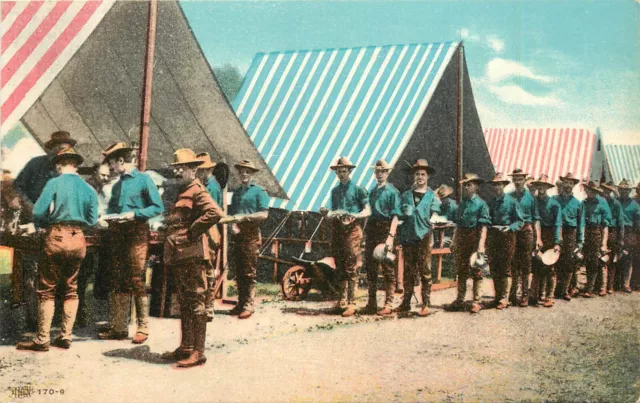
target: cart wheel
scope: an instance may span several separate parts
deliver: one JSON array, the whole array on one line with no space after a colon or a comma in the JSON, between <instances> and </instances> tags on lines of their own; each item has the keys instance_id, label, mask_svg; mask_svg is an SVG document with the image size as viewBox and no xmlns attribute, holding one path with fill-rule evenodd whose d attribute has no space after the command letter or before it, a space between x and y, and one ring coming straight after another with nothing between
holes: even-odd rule
<instances>
[{"instance_id":1,"label":"cart wheel","mask_svg":"<svg viewBox=\"0 0 640 403\"><path fill-rule=\"evenodd\" d=\"M311 286L309 278L305 277L305 268L302 266L293 266L287 271L283 277L281 284L282 295L285 300L294 301L302 300L306 297L310 290Z\"/></svg>"}]
</instances>

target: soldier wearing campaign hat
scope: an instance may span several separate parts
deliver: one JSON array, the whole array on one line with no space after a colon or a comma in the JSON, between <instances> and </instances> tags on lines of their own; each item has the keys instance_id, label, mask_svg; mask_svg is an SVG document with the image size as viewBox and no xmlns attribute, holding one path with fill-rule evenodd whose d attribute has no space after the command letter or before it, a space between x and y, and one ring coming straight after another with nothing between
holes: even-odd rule
<instances>
[{"instance_id":1,"label":"soldier wearing campaign hat","mask_svg":"<svg viewBox=\"0 0 640 403\"><path fill-rule=\"evenodd\" d=\"M396 244L395 240L397 232L398 220L400 213L400 193L387 179L392 168L384 159L380 159L372 166L377 183L375 188L371 191L369 198L371 209L371 215L368 220L365 230L366 240L365 260L367 267L368 293L368 301L365 311L382 315L391 314L395 289L395 268L393 263L385 259L381 260L374 258L374 250L377 245L384 244L388 251L393 251ZM385 292L385 301L384 306L379 312L377 305L378 272L382 272L384 280L383 285Z\"/></svg>"},{"instance_id":2,"label":"soldier wearing campaign hat","mask_svg":"<svg viewBox=\"0 0 640 403\"><path fill-rule=\"evenodd\" d=\"M616 195L616 186L611 180L600 185L604 199L607 201L611 214L611 219L608 230L608 242L607 247L610 252L609 254L610 258L606 267L606 278L598 279L601 290L606 286L606 292L610 294L613 293L616 280L617 262L615 258L620 253L620 244L622 243L624 231L622 206Z\"/></svg>"},{"instance_id":3,"label":"soldier wearing campaign hat","mask_svg":"<svg viewBox=\"0 0 640 403\"><path fill-rule=\"evenodd\" d=\"M55 346L67 349L71 346L73 327L78 309L78 274L86 253L86 244L83 229L97 224L98 208L96 192L77 173L78 167L84 159L71 148L61 149L50 161L55 166L59 176L48 181L34 206L34 221L37 227L46 229L46 234L44 238L43 255L39 269L39 278L37 287L38 315L37 336L31 341L18 343L16 348L37 351L48 351L50 343L51 323L54 315L56 287L62 285L64 292L62 323L60 335L52 342Z\"/></svg>"},{"instance_id":4,"label":"soldier wearing campaign hat","mask_svg":"<svg viewBox=\"0 0 640 403\"><path fill-rule=\"evenodd\" d=\"M583 201L585 228L585 234L584 238L585 244L584 252L585 264L587 272L587 283L582 295L587 298L592 297L598 275L602 276L604 266L601 262L600 257L608 253L608 230L611 223L611 212L607 203L599 196L602 192L600 185L592 180L583 185L588 198ZM598 293L602 292L606 296L606 291L597 289Z\"/></svg>"},{"instance_id":5,"label":"soldier wearing campaign hat","mask_svg":"<svg viewBox=\"0 0 640 403\"><path fill-rule=\"evenodd\" d=\"M640 205L630 195L632 188L630 184L626 179L622 179L617 188L620 195L619 199L622 207L623 230L624 232L623 240L621 247L625 253L621 253L621 259L619 259L617 268L620 273L621 286L622 290L628 293L632 292L631 282L632 274L632 266L634 270L636 268L632 265L634 254L640 253L639 247L640 239Z\"/></svg>"}]
</instances>

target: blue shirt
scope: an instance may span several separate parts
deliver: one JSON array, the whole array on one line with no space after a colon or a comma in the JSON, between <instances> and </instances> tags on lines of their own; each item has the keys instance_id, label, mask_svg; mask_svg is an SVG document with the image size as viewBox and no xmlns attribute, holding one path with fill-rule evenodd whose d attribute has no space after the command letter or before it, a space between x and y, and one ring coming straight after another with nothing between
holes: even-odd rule
<instances>
[{"instance_id":1,"label":"blue shirt","mask_svg":"<svg viewBox=\"0 0 640 403\"><path fill-rule=\"evenodd\" d=\"M636 229L640 225L640 205L634 200L630 198L620 199L622 210L623 226L627 227L636 225Z\"/></svg>"},{"instance_id":2,"label":"blue shirt","mask_svg":"<svg viewBox=\"0 0 640 403\"><path fill-rule=\"evenodd\" d=\"M32 203L36 202L40 196L48 180L58 176L54 166L50 162L50 155L43 155L41 156L35 157L28 161L26 165L18 175L14 182L15 189L26 196Z\"/></svg>"},{"instance_id":3,"label":"blue shirt","mask_svg":"<svg viewBox=\"0 0 640 403\"><path fill-rule=\"evenodd\" d=\"M377 186L370 192L369 199L370 201L372 214L369 220L379 220L383 221L392 219L395 216L400 216L400 193L391 183L387 183L381 187Z\"/></svg>"},{"instance_id":4,"label":"blue shirt","mask_svg":"<svg viewBox=\"0 0 640 403\"><path fill-rule=\"evenodd\" d=\"M223 196L221 188L215 177L213 175L207 179L206 186L207 191L218 205L219 206L224 208L223 203Z\"/></svg>"},{"instance_id":5,"label":"blue shirt","mask_svg":"<svg viewBox=\"0 0 640 403\"><path fill-rule=\"evenodd\" d=\"M158 215L162 214L164 207L157 188L150 176L134 168L131 172L123 174L116 184L113 186L112 193L107 212L109 214L116 214L125 213L133 211L135 215L136 220L146 221Z\"/></svg>"},{"instance_id":6,"label":"blue shirt","mask_svg":"<svg viewBox=\"0 0 640 403\"><path fill-rule=\"evenodd\" d=\"M362 212L367 204L369 204L369 198L366 190L356 185L350 180L345 184L339 183L338 186L334 187L331 192L331 210L345 210L350 213L358 213Z\"/></svg>"},{"instance_id":7,"label":"blue shirt","mask_svg":"<svg viewBox=\"0 0 640 403\"><path fill-rule=\"evenodd\" d=\"M492 225L509 226L510 231L517 231L521 229L524 223L523 213L516 199L507 194L501 196L493 199L488 203L490 212Z\"/></svg>"},{"instance_id":8,"label":"blue shirt","mask_svg":"<svg viewBox=\"0 0 640 403\"><path fill-rule=\"evenodd\" d=\"M624 221L622 206L619 200L613 197L605 198L607 200L612 216L609 227L619 229L622 225Z\"/></svg>"},{"instance_id":9,"label":"blue shirt","mask_svg":"<svg viewBox=\"0 0 640 403\"><path fill-rule=\"evenodd\" d=\"M469 228L475 228L478 226L486 226L491 225L491 217L487 203L476 194L469 198L463 198L460 203L456 212L454 222L458 227Z\"/></svg>"},{"instance_id":10,"label":"blue shirt","mask_svg":"<svg viewBox=\"0 0 640 403\"><path fill-rule=\"evenodd\" d=\"M400 227L399 235L400 233L399 241L401 245L405 245L419 242L430 232L432 227L430 221L432 213L440 213L440 202L431 188L427 190L420 201L416 206L413 194L413 190L408 190L402 194L400 212L401 210L400 218L403 222Z\"/></svg>"},{"instance_id":11,"label":"blue shirt","mask_svg":"<svg viewBox=\"0 0 640 403\"><path fill-rule=\"evenodd\" d=\"M593 198L588 198L583 201L583 205L585 221L585 226L596 226L609 227L611 220L611 213L607 202L600 195Z\"/></svg>"},{"instance_id":12,"label":"blue shirt","mask_svg":"<svg viewBox=\"0 0 640 403\"><path fill-rule=\"evenodd\" d=\"M268 211L270 198L261 186L251 183L247 186L242 186L234 190L229 211L231 215L240 214L250 214L262 211Z\"/></svg>"},{"instance_id":13,"label":"blue shirt","mask_svg":"<svg viewBox=\"0 0 640 403\"><path fill-rule=\"evenodd\" d=\"M522 212L525 223L531 223L540 219L537 204L535 199L531 193L528 189L524 189L522 193L515 191L509 194L511 196L518 201Z\"/></svg>"},{"instance_id":14,"label":"blue shirt","mask_svg":"<svg viewBox=\"0 0 640 403\"><path fill-rule=\"evenodd\" d=\"M64 174L48 181L43 190L41 195L35 203L33 212L35 225L39 227L45 227L52 224L70 222L80 223L89 226L93 226L97 223L98 213L98 206L97 195L94 189L76 174Z\"/></svg>"},{"instance_id":15,"label":"blue shirt","mask_svg":"<svg viewBox=\"0 0 640 403\"><path fill-rule=\"evenodd\" d=\"M537 203L540 220L540 226L543 228L554 228L554 244L558 245L561 244L561 235L562 221L561 206L556 199L550 197L545 194L543 199L537 197Z\"/></svg>"},{"instance_id":16,"label":"blue shirt","mask_svg":"<svg viewBox=\"0 0 640 403\"><path fill-rule=\"evenodd\" d=\"M447 197L443 200L441 200L441 211L440 215L446 217L448 221L452 221L455 219L455 215L458 208L456 201L449 197Z\"/></svg>"},{"instance_id":17,"label":"blue shirt","mask_svg":"<svg viewBox=\"0 0 640 403\"><path fill-rule=\"evenodd\" d=\"M555 198L561 206L562 211L563 228L571 228L577 230L577 243L584 243L584 227L585 223L584 220L583 207L581 202L571 195L567 196L562 195L558 195L553 197Z\"/></svg>"}]
</instances>

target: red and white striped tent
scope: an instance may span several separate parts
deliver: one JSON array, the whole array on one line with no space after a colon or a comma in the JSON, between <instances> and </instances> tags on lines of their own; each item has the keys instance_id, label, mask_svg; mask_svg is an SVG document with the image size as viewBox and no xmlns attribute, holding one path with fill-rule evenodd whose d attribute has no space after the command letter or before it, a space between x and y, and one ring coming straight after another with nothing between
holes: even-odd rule
<instances>
[{"instance_id":1,"label":"red and white striped tent","mask_svg":"<svg viewBox=\"0 0 640 403\"><path fill-rule=\"evenodd\" d=\"M597 167L602 165L603 160L600 140L597 135L584 128L491 128L484 131L485 137L491 158L497 172L509 173L516 168L521 168L530 175L537 178L542 174L547 174L553 182L560 176L570 172L577 178L587 178L600 179L601 169Z\"/></svg>"}]
</instances>

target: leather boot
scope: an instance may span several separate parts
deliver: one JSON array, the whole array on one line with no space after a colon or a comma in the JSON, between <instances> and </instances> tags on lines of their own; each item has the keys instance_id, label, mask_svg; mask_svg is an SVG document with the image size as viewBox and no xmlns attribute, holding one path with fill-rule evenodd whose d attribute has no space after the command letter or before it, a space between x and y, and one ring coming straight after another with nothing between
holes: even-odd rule
<instances>
[{"instance_id":1,"label":"leather boot","mask_svg":"<svg viewBox=\"0 0 640 403\"><path fill-rule=\"evenodd\" d=\"M336 313L340 314L343 312L347 305L346 299L348 284L349 283L345 280L341 280L338 285L338 298L334 309Z\"/></svg>"},{"instance_id":2,"label":"leather boot","mask_svg":"<svg viewBox=\"0 0 640 403\"><path fill-rule=\"evenodd\" d=\"M208 288L206 292L205 307L207 317L207 321L212 322L215 312L214 306L215 300L215 296L213 292L215 281L208 279Z\"/></svg>"},{"instance_id":3,"label":"leather boot","mask_svg":"<svg viewBox=\"0 0 640 403\"><path fill-rule=\"evenodd\" d=\"M176 362L178 367L191 367L201 365L203 365L207 360L204 354L206 337L206 332L207 318L205 313L200 315L193 315L193 326L194 348L188 358Z\"/></svg>"},{"instance_id":4,"label":"leather boot","mask_svg":"<svg viewBox=\"0 0 640 403\"><path fill-rule=\"evenodd\" d=\"M422 284L421 296L422 298L422 309L419 313L419 316L424 317L428 316L429 314L430 299L431 289L431 284Z\"/></svg>"},{"instance_id":5,"label":"leather boot","mask_svg":"<svg viewBox=\"0 0 640 403\"><path fill-rule=\"evenodd\" d=\"M529 291L528 301L529 305L536 306L538 305L540 290L540 288L541 280L539 276L534 274L532 277L532 280L531 285Z\"/></svg>"},{"instance_id":6,"label":"leather boot","mask_svg":"<svg viewBox=\"0 0 640 403\"><path fill-rule=\"evenodd\" d=\"M347 283L347 308L343 311L342 316L347 317L353 316L355 313L355 307L356 307L355 303L356 279L349 279Z\"/></svg>"},{"instance_id":7,"label":"leather boot","mask_svg":"<svg viewBox=\"0 0 640 403\"><path fill-rule=\"evenodd\" d=\"M502 279L498 278L493 278L494 290L494 296L493 305L497 306L499 305L501 296L502 296L503 290L502 291L503 286Z\"/></svg>"},{"instance_id":8,"label":"leather boot","mask_svg":"<svg viewBox=\"0 0 640 403\"><path fill-rule=\"evenodd\" d=\"M377 293L375 289L373 290L372 291L371 286L368 291L368 301L363 311L367 314L375 314L377 311Z\"/></svg>"},{"instance_id":9,"label":"leather boot","mask_svg":"<svg viewBox=\"0 0 640 403\"><path fill-rule=\"evenodd\" d=\"M414 290L413 287L407 287L405 286L401 305L397 308L397 312L403 313L404 312L409 312L411 309L411 301L413 294Z\"/></svg>"},{"instance_id":10,"label":"leather boot","mask_svg":"<svg viewBox=\"0 0 640 403\"><path fill-rule=\"evenodd\" d=\"M242 310L237 317L240 319L245 319L250 317L254 312L255 290L255 279L247 284L246 289L246 297L244 306Z\"/></svg>"},{"instance_id":11,"label":"leather boot","mask_svg":"<svg viewBox=\"0 0 640 403\"><path fill-rule=\"evenodd\" d=\"M500 292L501 290L500 298L496 307L498 310L504 309L508 307L509 295L510 290L512 285L512 277L507 277L499 280L500 284Z\"/></svg>"},{"instance_id":12,"label":"leather boot","mask_svg":"<svg viewBox=\"0 0 640 403\"><path fill-rule=\"evenodd\" d=\"M129 294L119 293L114 292L110 294L109 315L109 329L98 334L98 338L105 340L122 340L128 338L128 327L126 321L126 306L128 306Z\"/></svg>"},{"instance_id":13,"label":"leather boot","mask_svg":"<svg viewBox=\"0 0 640 403\"><path fill-rule=\"evenodd\" d=\"M55 302L52 298L51 300L38 300L37 308L38 312L37 323L37 335L33 342L42 345L50 345L50 340L51 324L53 319L55 307Z\"/></svg>"},{"instance_id":14,"label":"leather boot","mask_svg":"<svg viewBox=\"0 0 640 403\"><path fill-rule=\"evenodd\" d=\"M149 319L148 316L149 307L148 298L145 294L145 296L135 296L134 300L135 302L137 322L137 330L135 335L131 343L137 344L141 344L145 342L148 338L149 333L148 324Z\"/></svg>"},{"instance_id":15,"label":"leather boot","mask_svg":"<svg viewBox=\"0 0 640 403\"><path fill-rule=\"evenodd\" d=\"M455 301L451 305L450 303L449 309L454 310L458 310L463 308L466 295L467 287L467 278L462 279L459 275L457 282L457 296Z\"/></svg>"},{"instance_id":16,"label":"leather boot","mask_svg":"<svg viewBox=\"0 0 640 403\"><path fill-rule=\"evenodd\" d=\"M173 351L163 353L161 357L163 360L176 361L185 359L189 357L193 351L194 347L194 340L193 329L194 331L193 316L190 311L191 310L184 309L184 313L181 308L181 342L179 347Z\"/></svg>"},{"instance_id":17,"label":"leather boot","mask_svg":"<svg viewBox=\"0 0 640 403\"><path fill-rule=\"evenodd\" d=\"M509 304L514 306L518 305L517 295L519 283L519 276L517 276L512 282L510 287L509 290Z\"/></svg>"},{"instance_id":18,"label":"leather boot","mask_svg":"<svg viewBox=\"0 0 640 403\"><path fill-rule=\"evenodd\" d=\"M245 303L245 292L243 279L237 275L236 280L236 285L238 296L238 301L235 307L229 311L229 315L236 315L240 314L243 310Z\"/></svg>"},{"instance_id":19,"label":"leather boot","mask_svg":"<svg viewBox=\"0 0 640 403\"><path fill-rule=\"evenodd\" d=\"M481 291L482 282L483 282L482 278L478 278L480 279L474 279L473 282L473 300L474 304L480 304L481 300L480 289Z\"/></svg>"},{"instance_id":20,"label":"leather boot","mask_svg":"<svg viewBox=\"0 0 640 403\"><path fill-rule=\"evenodd\" d=\"M63 304L63 315L61 327L61 332L60 337L64 340L72 341L72 331L79 307L79 299L66 299Z\"/></svg>"},{"instance_id":21,"label":"leather boot","mask_svg":"<svg viewBox=\"0 0 640 403\"><path fill-rule=\"evenodd\" d=\"M530 279L529 275L523 275L522 278L522 293L520 303L520 307L527 307L529 304L529 299L530 295L536 295L534 294L530 294L530 290L531 286Z\"/></svg>"}]
</instances>

